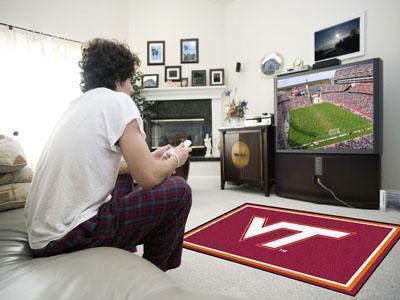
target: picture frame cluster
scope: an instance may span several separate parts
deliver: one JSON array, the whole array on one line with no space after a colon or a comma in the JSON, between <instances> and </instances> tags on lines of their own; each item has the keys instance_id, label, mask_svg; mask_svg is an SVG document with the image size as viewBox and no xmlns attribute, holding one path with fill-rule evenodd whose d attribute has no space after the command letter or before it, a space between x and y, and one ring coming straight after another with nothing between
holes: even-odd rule
<instances>
[{"instance_id":1,"label":"picture frame cluster","mask_svg":"<svg viewBox=\"0 0 400 300\"><path fill-rule=\"evenodd\" d=\"M203 69L199 70L195 69L191 70L191 80L187 77L182 76L182 65L166 65L166 60L165 41L161 40L147 41L147 66L164 66L164 81L168 83L171 86L189 87L189 83L192 87L199 86L207 86L207 70ZM199 64L199 39L197 38L180 39L180 64ZM224 85L225 83L224 68L208 69L208 81L210 86L217 85ZM142 87L145 88L157 88L160 86L159 79L160 78L159 74L143 74Z\"/></svg>"}]
</instances>

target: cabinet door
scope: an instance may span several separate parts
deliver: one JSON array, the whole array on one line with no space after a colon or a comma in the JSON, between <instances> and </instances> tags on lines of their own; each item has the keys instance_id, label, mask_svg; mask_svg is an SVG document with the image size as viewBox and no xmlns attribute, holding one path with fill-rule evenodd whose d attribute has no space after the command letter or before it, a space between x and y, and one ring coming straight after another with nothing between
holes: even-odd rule
<instances>
[{"instance_id":1,"label":"cabinet door","mask_svg":"<svg viewBox=\"0 0 400 300\"><path fill-rule=\"evenodd\" d=\"M258 183L261 182L262 175L261 142L261 136L260 131L233 131L225 133L225 149L224 153L225 171L225 178L227 181L231 181L239 183L244 182L254 182Z\"/></svg>"}]
</instances>

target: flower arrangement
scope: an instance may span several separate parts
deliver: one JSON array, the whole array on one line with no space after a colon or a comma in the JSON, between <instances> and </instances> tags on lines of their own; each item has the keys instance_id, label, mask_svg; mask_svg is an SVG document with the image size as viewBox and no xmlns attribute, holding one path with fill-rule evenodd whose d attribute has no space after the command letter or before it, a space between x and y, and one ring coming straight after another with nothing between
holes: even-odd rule
<instances>
[{"instance_id":1,"label":"flower arrangement","mask_svg":"<svg viewBox=\"0 0 400 300\"><path fill-rule=\"evenodd\" d=\"M244 118L247 109L248 109L247 105L248 103L245 99L239 100L237 99L233 96L229 103L227 107L226 115L226 119L229 120L232 118ZM225 92L225 96L230 96L232 91L228 90L226 91ZM234 94L236 95L236 88Z\"/></svg>"}]
</instances>

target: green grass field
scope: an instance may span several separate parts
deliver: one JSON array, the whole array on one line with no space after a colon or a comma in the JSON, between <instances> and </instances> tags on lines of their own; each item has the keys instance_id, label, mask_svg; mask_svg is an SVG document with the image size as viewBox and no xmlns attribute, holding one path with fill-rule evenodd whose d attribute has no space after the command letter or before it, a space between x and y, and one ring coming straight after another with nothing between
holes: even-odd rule
<instances>
[{"instance_id":1,"label":"green grass field","mask_svg":"<svg viewBox=\"0 0 400 300\"><path fill-rule=\"evenodd\" d=\"M327 102L295 109L290 111L289 120L289 130L290 148L296 148L311 149L320 148L325 146L352 139L372 133L372 121L367 120L344 109Z\"/></svg>"}]
</instances>

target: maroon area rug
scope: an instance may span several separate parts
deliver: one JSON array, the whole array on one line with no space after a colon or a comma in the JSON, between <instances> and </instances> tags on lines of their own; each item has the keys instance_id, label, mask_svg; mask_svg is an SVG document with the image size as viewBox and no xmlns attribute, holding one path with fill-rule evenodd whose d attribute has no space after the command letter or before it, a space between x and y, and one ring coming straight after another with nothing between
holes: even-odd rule
<instances>
[{"instance_id":1,"label":"maroon area rug","mask_svg":"<svg viewBox=\"0 0 400 300\"><path fill-rule=\"evenodd\" d=\"M400 226L391 224L285 209L252 204L245 204L185 233L183 246L186 248L303 281L354 296L359 290L400 237Z\"/></svg>"}]
</instances>

